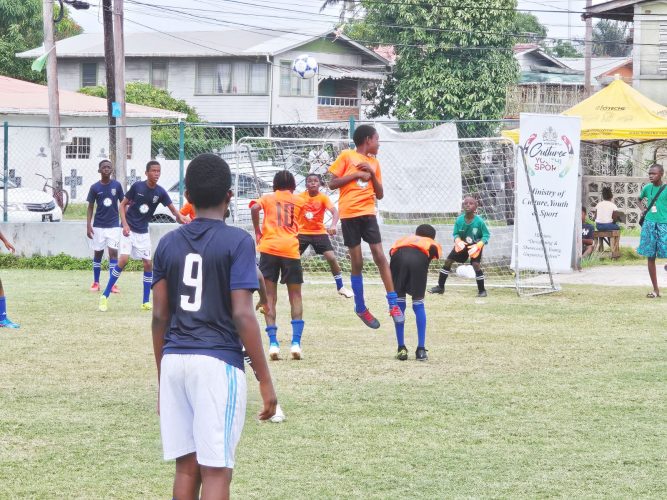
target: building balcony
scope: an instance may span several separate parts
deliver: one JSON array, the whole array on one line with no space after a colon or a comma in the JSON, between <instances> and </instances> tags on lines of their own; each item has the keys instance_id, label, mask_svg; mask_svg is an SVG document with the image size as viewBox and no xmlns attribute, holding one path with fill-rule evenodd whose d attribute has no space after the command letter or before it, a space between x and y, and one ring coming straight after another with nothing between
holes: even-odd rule
<instances>
[{"instance_id":1,"label":"building balcony","mask_svg":"<svg viewBox=\"0 0 667 500\"><path fill-rule=\"evenodd\" d=\"M318 120L329 121L341 121L348 120L351 116L358 120L360 117L361 98L344 97L318 96L318 103L317 116Z\"/></svg>"}]
</instances>

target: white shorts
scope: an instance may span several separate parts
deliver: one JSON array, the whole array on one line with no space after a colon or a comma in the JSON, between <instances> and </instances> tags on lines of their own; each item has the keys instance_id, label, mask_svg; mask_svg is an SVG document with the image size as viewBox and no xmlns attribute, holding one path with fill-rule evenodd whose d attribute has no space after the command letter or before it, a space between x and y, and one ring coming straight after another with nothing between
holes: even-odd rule
<instances>
[{"instance_id":1,"label":"white shorts","mask_svg":"<svg viewBox=\"0 0 667 500\"><path fill-rule=\"evenodd\" d=\"M121 233L120 246L119 254L124 255L128 255L134 259L150 260L152 248L151 242L150 233L138 233L130 232L130 236L126 236Z\"/></svg>"},{"instance_id":2,"label":"white shorts","mask_svg":"<svg viewBox=\"0 0 667 500\"><path fill-rule=\"evenodd\" d=\"M194 452L198 463L203 466L233 468L236 448L240 438L245 419L247 391L245 372L213 357L205 355L175 354L167 354L162 358L160 384L160 422L164 459L171 460Z\"/></svg>"},{"instance_id":3,"label":"white shorts","mask_svg":"<svg viewBox=\"0 0 667 500\"><path fill-rule=\"evenodd\" d=\"M114 249L118 249L121 233L120 227L110 228L103 228L93 227L93 237L91 242L91 246L94 251L102 251L107 248Z\"/></svg>"}]
</instances>

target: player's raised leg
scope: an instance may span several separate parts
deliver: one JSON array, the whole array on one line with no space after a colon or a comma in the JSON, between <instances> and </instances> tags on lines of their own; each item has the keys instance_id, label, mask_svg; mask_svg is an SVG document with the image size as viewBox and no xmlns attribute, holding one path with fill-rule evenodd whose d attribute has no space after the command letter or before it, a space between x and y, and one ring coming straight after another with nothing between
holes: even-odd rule
<instances>
[{"instance_id":1,"label":"player's raised leg","mask_svg":"<svg viewBox=\"0 0 667 500\"><path fill-rule=\"evenodd\" d=\"M401 323L405 321L405 316L398 306L397 301L398 296L394 290L394 286L391 274L389 263L383 251L382 243L369 244L373 259L378 269L386 291L386 297L389 309L389 315L391 316L395 323Z\"/></svg>"},{"instance_id":2,"label":"player's raised leg","mask_svg":"<svg viewBox=\"0 0 667 500\"><path fill-rule=\"evenodd\" d=\"M335 282L338 293L343 296L347 298L351 298L354 296L353 292L348 289L344 287L342 275L342 271L333 250L330 250L323 253L324 258L326 259L328 263Z\"/></svg>"},{"instance_id":3,"label":"player's raised leg","mask_svg":"<svg viewBox=\"0 0 667 500\"><path fill-rule=\"evenodd\" d=\"M355 307L355 311L358 317L370 328L377 329L380 327L380 323L370 312L365 303L364 296L363 276L362 275L363 259L361 245L360 244L348 248L351 261L351 284L354 295Z\"/></svg>"}]
</instances>

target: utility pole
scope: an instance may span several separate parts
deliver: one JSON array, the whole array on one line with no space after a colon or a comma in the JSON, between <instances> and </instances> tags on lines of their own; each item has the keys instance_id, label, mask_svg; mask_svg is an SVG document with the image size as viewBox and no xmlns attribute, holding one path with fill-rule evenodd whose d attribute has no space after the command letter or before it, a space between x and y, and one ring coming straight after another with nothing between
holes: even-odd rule
<instances>
[{"instance_id":1,"label":"utility pole","mask_svg":"<svg viewBox=\"0 0 667 500\"><path fill-rule=\"evenodd\" d=\"M63 204L61 192L63 186L61 156L61 140L57 64L54 30L54 17L53 0L42 0L43 10L44 50L48 54L47 65L47 78L49 109L49 141L51 156L51 172L53 191L53 196L62 208Z\"/></svg>"},{"instance_id":2,"label":"utility pole","mask_svg":"<svg viewBox=\"0 0 667 500\"><path fill-rule=\"evenodd\" d=\"M584 56L585 60L584 77L585 78L584 87L586 98L592 94L591 77L592 39L592 19L590 16L586 16L585 21L585 37ZM586 11L592 6L592 0L586 0Z\"/></svg>"},{"instance_id":3,"label":"utility pole","mask_svg":"<svg viewBox=\"0 0 667 500\"><path fill-rule=\"evenodd\" d=\"M104 43L105 61L105 67L107 94L107 103L108 121L109 129L108 133L109 137L108 153L112 164L116 168L116 120L112 113L112 104L116 99L115 91L114 50L113 21L112 0L103 0L102 6L103 10ZM117 170L115 176L119 176Z\"/></svg>"},{"instance_id":4,"label":"utility pole","mask_svg":"<svg viewBox=\"0 0 667 500\"><path fill-rule=\"evenodd\" d=\"M121 114L116 120L117 129L116 130L116 178L123 188L127 189L127 162L126 119L125 90L125 64L123 10L123 0L114 0L113 5L113 26L114 48L115 92L116 101L120 109Z\"/></svg>"}]
</instances>

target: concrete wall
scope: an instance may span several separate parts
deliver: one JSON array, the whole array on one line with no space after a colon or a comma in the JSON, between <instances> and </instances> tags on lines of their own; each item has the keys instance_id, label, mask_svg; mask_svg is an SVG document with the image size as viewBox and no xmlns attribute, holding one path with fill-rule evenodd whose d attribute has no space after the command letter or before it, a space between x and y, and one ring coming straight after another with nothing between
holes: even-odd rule
<instances>
[{"instance_id":1,"label":"concrete wall","mask_svg":"<svg viewBox=\"0 0 667 500\"><path fill-rule=\"evenodd\" d=\"M665 47L660 45L660 31L661 27L667 26L667 4L663 1L645 2L635 4L634 22L633 71L633 87L643 94L660 104L667 105L667 65L659 63L660 52L665 50Z\"/></svg>"},{"instance_id":2,"label":"concrete wall","mask_svg":"<svg viewBox=\"0 0 667 500\"><path fill-rule=\"evenodd\" d=\"M22 256L31 256L35 255L46 256L57 255L61 253L80 258L92 257L92 251L89 246L89 241L86 235L86 221L70 221L68 222L46 223L0 223L0 229L3 233L16 248L16 254ZM151 224L149 227L154 251L161 237L168 232L178 227L178 224Z\"/></svg>"}]
</instances>

